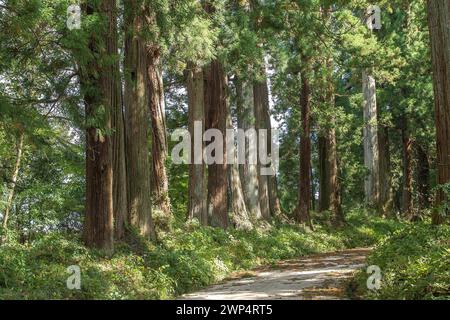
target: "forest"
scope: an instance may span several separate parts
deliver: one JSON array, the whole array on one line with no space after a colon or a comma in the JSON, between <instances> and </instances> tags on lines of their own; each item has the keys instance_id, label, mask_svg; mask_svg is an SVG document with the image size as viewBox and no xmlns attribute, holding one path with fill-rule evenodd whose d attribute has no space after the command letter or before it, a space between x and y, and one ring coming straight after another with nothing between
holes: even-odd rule
<instances>
[{"instance_id":1,"label":"forest","mask_svg":"<svg viewBox=\"0 0 450 320\"><path fill-rule=\"evenodd\" d=\"M450 0L152 0L0 0L0 300L88 300L259 299L450 300ZM273 279L261 270L273 270ZM295 269L297 277L285 275Z\"/></svg>"}]
</instances>

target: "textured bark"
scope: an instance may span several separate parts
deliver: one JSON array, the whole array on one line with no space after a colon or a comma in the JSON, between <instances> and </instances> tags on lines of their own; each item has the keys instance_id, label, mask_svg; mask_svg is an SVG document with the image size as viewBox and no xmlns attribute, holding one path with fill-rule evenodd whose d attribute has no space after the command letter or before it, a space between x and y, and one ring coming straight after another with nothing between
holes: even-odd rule
<instances>
[{"instance_id":1,"label":"textured bark","mask_svg":"<svg viewBox=\"0 0 450 320\"><path fill-rule=\"evenodd\" d=\"M125 135L125 129L123 108L122 101L122 95L120 95L120 102L117 109L113 112L112 124L115 129L114 133L113 148L113 202L114 216L115 238L118 239L122 239L125 234L125 227L127 222L128 210L128 192L127 187L126 164ZM117 90L121 91L120 86Z\"/></svg>"},{"instance_id":2,"label":"textured bark","mask_svg":"<svg viewBox=\"0 0 450 320\"><path fill-rule=\"evenodd\" d=\"M339 164L337 150L337 145L336 132L335 127L331 128L329 133L330 149L329 163L330 171L330 187L331 191L330 196L330 210L333 216L333 223L336 225L342 225L345 220L342 208L341 191L339 177Z\"/></svg>"},{"instance_id":3,"label":"textured bark","mask_svg":"<svg viewBox=\"0 0 450 320\"><path fill-rule=\"evenodd\" d=\"M321 132L318 138L318 162L319 184L319 202L318 211L321 212L328 211L330 208L330 198L331 200L329 177L329 167L328 165L329 161L329 157L328 153L329 149L329 142L326 130L321 130L326 132Z\"/></svg>"},{"instance_id":4,"label":"textured bark","mask_svg":"<svg viewBox=\"0 0 450 320\"><path fill-rule=\"evenodd\" d=\"M325 108L328 108L330 116L329 123L322 130L321 136L319 136L319 160L320 184L320 211L329 210L331 211L333 223L338 226L344 224L344 216L342 210L340 187L336 130L336 119L334 114L335 104L334 81L333 77L334 67L334 63L332 57L326 57L325 62L327 70L324 80L325 92L323 99L325 103ZM325 18L329 17L326 13Z\"/></svg>"},{"instance_id":5,"label":"textured bark","mask_svg":"<svg viewBox=\"0 0 450 320\"><path fill-rule=\"evenodd\" d=\"M266 67L263 56L261 56L262 66L261 70L262 79L255 82L253 87L254 101L254 108L256 124L256 129L266 129L267 130L268 143L267 150L269 156L271 153L271 129L270 110L268 84L266 73ZM281 207L277 192L277 186L276 175L265 176L261 174L261 164L259 160L258 169L258 183L259 187L258 194L261 217L267 220L274 216L281 214ZM252 0L247 3L249 12L255 13L252 21L250 22L251 28L258 32L263 28L261 16L261 3L254 0ZM262 166L270 168L270 164ZM259 42L258 46L263 46L263 44Z\"/></svg>"},{"instance_id":6,"label":"textured bark","mask_svg":"<svg viewBox=\"0 0 450 320\"><path fill-rule=\"evenodd\" d=\"M92 60L82 70L81 80L84 96L87 123L86 136L86 207L83 237L87 246L103 249L107 252L113 252L114 225L113 202L113 144L114 136L110 134L116 129L112 126L112 117L119 106L118 77L119 70L116 62L99 64L98 59ZM93 14L97 10L107 22L107 27L96 31L101 35L96 34L91 36L89 47L93 55L99 55L101 59L110 59L118 56L117 43L117 14L116 1L110 0L102 0L98 7L87 5L87 15ZM104 43L99 43L101 38Z\"/></svg>"},{"instance_id":7,"label":"textured bark","mask_svg":"<svg viewBox=\"0 0 450 320\"><path fill-rule=\"evenodd\" d=\"M436 138L437 150L437 184L441 186L450 182L450 30L450 0L428 0L428 17L430 33L431 54L432 58L435 107ZM449 214L448 209L444 212L438 208L448 202L448 197L443 190L439 190L436 196L436 209L433 214L433 224L440 224L444 223Z\"/></svg>"},{"instance_id":8,"label":"textured bark","mask_svg":"<svg viewBox=\"0 0 450 320\"><path fill-rule=\"evenodd\" d=\"M333 223L338 226L343 224L345 219L343 214L341 196L339 176L339 163L337 147L336 126L336 120L335 113L331 111L331 126L328 130L327 134L329 150L328 153L327 165L329 172L327 175L329 179L330 189L330 208L333 218ZM334 72L334 63L332 57L329 57L326 62L327 68L327 78L326 100L331 110L335 110L335 95L333 74Z\"/></svg>"},{"instance_id":9,"label":"textured bark","mask_svg":"<svg viewBox=\"0 0 450 320\"><path fill-rule=\"evenodd\" d=\"M208 225L208 220L205 197L206 197L205 172L205 167L203 159L203 154L197 155L200 158L195 161L194 156L194 122L200 122L202 127L201 133L203 137L205 125L204 94L204 87L203 70L200 68L190 64L187 73L187 90L189 102L189 129L191 137L191 156L192 161L189 167L189 193L188 216L189 219L197 218L202 225ZM204 143L202 138L201 141L201 150L204 150Z\"/></svg>"},{"instance_id":10,"label":"textured bark","mask_svg":"<svg viewBox=\"0 0 450 320\"><path fill-rule=\"evenodd\" d=\"M136 10L133 0L128 2L131 14L126 16L125 68L125 95L127 155L127 178L129 209L128 216L128 220L131 225L138 229L143 236L154 239L156 237L152 217L151 189L150 182L151 169L150 162L149 127L150 117L148 105L146 54L144 45L139 33L141 31L143 19L138 15L133 15Z\"/></svg>"},{"instance_id":11,"label":"textured bark","mask_svg":"<svg viewBox=\"0 0 450 320\"><path fill-rule=\"evenodd\" d=\"M241 182L239 173L239 169L237 164L231 164L229 170L230 168L230 184L231 190L232 210L232 214L230 218L233 225L236 229L244 230L248 230L252 229L252 224L249 217L245 204L244 196Z\"/></svg>"},{"instance_id":12,"label":"textured bark","mask_svg":"<svg viewBox=\"0 0 450 320\"><path fill-rule=\"evenodd\" d=\"M301 123L300 146L299 152L300 162L300 168L298 205L296 217L298 222L312 226L310 216L311 194L311 130L310 123L311 101L311 91L308 72L304 71L301 75L301 95L300 99Z\"/></svg>"},{"instance_id":13,"label":"textured bark","mask_svg":"<svg viewBox=\"0 0 450 320\"><path fill-rule=\"evenodd\" d=\"M5 211L3 215L2 228L7 231L8 226L8 222L13 201L20 169L22 159L24 144L24 133L25 132L21 131L17 140L16 151L16 161L13 172L11 178L11 182L10 180L11 185L6 202L6 206Z\"/></svg>"},{"instance_id":14,"label":"textured bark","mask_svg":"<svg viewBox=\"0 0 450 320\"><path fill-rule=\"evenodd\" d=\"M149 96L152 130L152 167L151 182L153 206L156 210L161 211L166 219L170 213L170 203L168 191L168 178L166 169L167 149L166 124L165 121L165 107L163 83L161 68L160 53L158 48L148 45L147 48L147 69Z\"/></svg>"},{"instance_id":15,"label":"textured bark","mask_svg":"<svg viewBox=\"0 0 450 320\"><path fill-rule=\"evenodd\" d=\"M365 123L364 132L364 163L368 171L368 175L365 181L365 192L366 204L370 206L374 206L378 203L379 173L378 175L379 165L379 154L377 128L377 111L376 88L376 83L374 78L370 74L368 70L365 70L362 77L363 81L364 107L364 119Z\"/></svg>"},{"instance_id":16,"label":"textured bark","mask_svg":"<svg viewBox=\"0 0 450 320\"><path fill-rule=\"evenodd\" d=\"M331 166L337 165L337 158L335 140L336 140L334 128L335 124L335 120L332 114L335 106L334 96L333 61L327 52L321 59L323 66L326 66L326 74L317 70L319 77L321 73L324 75L318 78L321 80L320 87L321 95L320 99L322 104L320 107L325 113L330 115L318 130L318 164L319 186L319 203L318 212L328 211L331 209L333 190L336 186L337 180L337 168ZM331 27L330 10L322 6L321 11L323 23Z\"/></svg>"},{"instance_id":17,"label":"textured bark","mask_svg":"<svg viewBox=\"0 0 450 320\"><path fill-rule=\"evenodd\" d=\"M426 150L420 145L416 143L417 157L417 186L418 200L419 210L423 210L430 207L430 164L428 154Z\"/></svg>"},{"instance_id":18,"label":"textured bark","mask_svg":"<svg viewBox=\"0 0 450 320\"><path fill-rule=\"evenodd\" d=\"M125 130L124 107L123 102L122 85L120 71L120 62L118 58L115 63L115 68L116 72L114 73L116 89L115 98L116 100L113 104L114 108L112 112L112 125L114 129L113 138L113 204L114 216L115 238L118 239L122 239L125 234L125 227L127 222L128 210L128 194L126 158L126 148L125 143L126 135ZM119 48L114 48L111 50L117 52Z\"/></svg>"},{"instance_id":19,"label":"textured bark","mask_svg":"<svg viewBox=\"0 0 450 320\"><path fill-rule=\"evenodd\" d=\"M281 204L280 200L278 196L278 184L277 177L278 176L274 175L268 177L269 183L269 199L270 209L272 217L276 217L281 215L282 213ZM270 138L270 134L269 132L269 136ZM313 201L314 203L314 198Z\"/></svg>"},{"instance_id":20,"label":"textured bark","mask_svg":"<svg viewBox=\"0 0 450 320\"><path fill-rule=\"evenodd\" d=\"M340 224L344 223L344 218L342 210L342 206L339 176L339 171L337 147L336 131L334 127L335 120L333 118L332 123L332 127L324 129L324 133L319 138L319 177L320 181L319 202L319 212L330 211L332 215L334 224ZM330 101L330 106L334 107L334 96Z\"/></svg>"},{"instance_id":21,"label":"textured bark","mask_svg":"<svg viewBox=\"0 0 450 320\"><path fill-rule=\"evenodd\" d=\"M249 230L253 227L248 214L245 202L244 195L239 172L239 166L237 162L237 151L236 146L234 150L227 150L228 153L233 152L234 162L228 166L229 174L228 178L229 180L230 198L231 202L230 210L231 208L230 217L230 221L235 228L241 230ZM227 121L227 129L233 129L232 119L231 117L230 108L228 108Z\"/></svg>"},{"instance_id":22,"label":"textured bark","mask_svg":"<svg viewBox=\"0 0 450 320\"><path fill-rule=\"evenodd\" d=\"M333 220L334 224L340 226L345 222L345 219L342 208L341 187L339 177L339 160L337 144L336 126L337 124L335 113L332 111L332 125L328 132L330 150L329 148L329 157L328 161L331 195L330 202L331 212L333 216ZM334 62L331 56L329 57L327 63L327 100L333 111L336 107L335 98L334 77L333 79L334 67Z\"/></svg>"},{"instance_id":23,"label":"textured bark","mask_svg":"<svg viewBox=\"0 0 450 320\"><path fill-rule=\"evenodd\" d=\"M264 75L264 79L261 84L262 91L263 97L263 109L262 115L265 127L263 128L267 129L268 144L267 145L268 155L272 157L272 129L270 113L269 92L268 82L266 77ZM267 176L268 184L268 191L270 214L273 217L278 216L281 212L281 205L278 196L276 174ZM272 162L269 166L273 166ZM263 69L264 73L267 71Z\"/></svg>"},{"instance_id":24,"label":"textured bark","mask_svg":"<svg viewBox=\"0 0 450 320\"><path fill-rule=\"evenodd\" d=\"M379 148L379 199L378 208L381 216L389 217L393 215L393 192L391 178L391 165L389 144L389 140L388 127L384 126L379 126L378 134Z\"/></svg>"},{"instance_id":25,"label":"textured bark","mask_svg":"<svg viewBox=\"0 0 450 320\"><path fill-rule=\"evenodd\" d=\"M316 191L316 187L314 181L315 177L314 174L313 166L311 166L311 174L310 172L311 178L311 209L313 212L315 211L317 207L316 202L316 198L315 196L317 192Z\"/></svg>"},{"instance_id":26,"label":"textured bark","mask_svg":"<svg viewBox=\"0 0 450 320\"><path fill-rule=\"evenodd\" d=\"M211 129L218 129L226 140L227 112L227 77L222 65L218 60L214 60L204 71L205 88L204 86L205 96L206 130ZM213 164L208 166L208 185L207 206L209 221L211 226L228 229L228 220L227 205L228 201L227 186L228 179L226 159L226 143L223 143L223 154L224 158L222 164Z\"/></svg>"},{"instance_id":27,"label":"textured bark","mask_svg":"<svg viewBox=\"0 0 450 320\"><path fill-rule=\"evenodd\" d=\"M244 196L246 201L246 205L250 216L253 220L258 220L262 218L259 200L259 198L258 165L249 163L249 155L251 151L257 152L257 138L255 144L250 145L250 140L246 139L245 149L246 151L245 164L240 166L240 170L241 180L244 187ZM237 94L238 126L245 131L251 130L255 130L255 115L253 91L253 87L249 82L238 79L236 84Z\"/></svg>"},{"instance_id":28,"label":"textured bark","mask_svg":"<svg viewBox=\"0 0 450 320\"><path fill-rule=\"evenodd\" d=\"M267 87L267 83L263 81L259 81L254 84L253 88L254 98L255 122L255 126L257 133L261 129L267 129L266 117L264 114L268 109L268 104ZM259 191L258 189L259 202L261 213L263 219L268 220L271 218L271 213L269 199L269 185L268 176L262 175L260 170L264 167L259 160L258 163L258 179ZM260 143L259 134L258 135L258 151L260 147Z\"/></svg>"},{"instance_id":29,"label":"textured bark","mask_svg":"<svg viewBox=\"0 0 450 320\"><path fill-rule=\"evenodd\" d=\"M413 214L413 200L412 196L413 186L413 165L412 161L413 157L413 142L410 136L407 120L405 115L402 120L402 135L403 157L403 181L402 204L402 211L404 216L408 218L412 218Z\"/></svg>"}]
</instances>

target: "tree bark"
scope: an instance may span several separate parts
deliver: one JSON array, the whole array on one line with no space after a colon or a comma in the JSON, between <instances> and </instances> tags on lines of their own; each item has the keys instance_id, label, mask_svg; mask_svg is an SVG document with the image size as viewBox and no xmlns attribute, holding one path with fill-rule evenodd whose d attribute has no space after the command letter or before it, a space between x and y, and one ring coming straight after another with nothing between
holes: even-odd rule
<instances>
[{"instance_id":1,"label":"tree bark","mask_svg":"<svg viewBox=\"0 0 450 320\"><path fill-rule=\"evenodd\" d=\"M267 83L263 81L258 81L254 83L253 90L254 95L255 122L255 127L258 134L258 156L261 143L259 133L260 129L267 129L266 117L264 114L268 109L268 97L266 93L267 89ZM263 219L268 220L271 218L271 213L269 199L269 191L268 176L261 174L262 168L266 166L261 163L259 156L258 159L258 182L259 188L258 192L261 214Z\"/></svg>"},{"instance_id":2,"label":"tree bark","mask_svg":"<svg viewBox=\"0 0 450 320\"><path fill-rule=\"evenodd\" d=\"M88 16L98 11L105 20L107 27L96 31L96 35L92 34L88 44L93 56L100 56L90 60L87 66L83 68L81 77L82 89L84 93L87 126L86 133L86 207L83 237L87 246L102 249L109 253L113 252L114 228L114 214L113 203L114 199L113 186L114 154L113 155L114 135L110 133L116 131L112 124L115 111L119 108L118 89L118 64L114 62L105 63L112 57L116 58L118 54L117 45L117 14L116 1L110 0L102 0L99 5L87 5L87 12ZM98 60L104 60L101 64Z\"/></svg>"},{"instance_id":3,"label":"tree bark","mask_svg":"<svg viewBox=\"0 0 450 320\"><path fill-rule=\"evenodd\" d=\"M17 140L16 151L16 161L12 175L11 180L11 186L6 202L6 206L5 211L3 216L2 227L5 232L8 228L8 223L10 212L12 205L15 193L18 178L22 159L24 144L24 137L25 135L23 131L21 131Z\"/></svg>"},{"instance_id":4,"label":"tree bark","mask_svg":"<svg viewBox=\"0 0 450 320\"><path fill-rule=\"evenodd\" d=\"M329 142L327 135L327 130L323 129L318 138L318 155L319 189L319 202L318 211L321 212L328 211L330 208L330 202L331 196L330 192L329 173L330 170L328 165L329 161L329 156L328 152L330 147Z\"/></svg>"},{"instance_id":5,"label":"tree bark","mask_svg":"<svg viewBox=\"0 0 450 320\"><path fill-rule=\"evenodd\" d=\"M334 62L331 52L326 52L320 56L319 60L322 64L316 72L320 82L321 98L322 105L321 108L328 116L322 119L320 126L318 135L319 185L319 212L330 211L332 223L337 227L341 226L345 221L342 210L341 195L339 176L339 162L337 144L336 127L337 123L336 112L334 77ZM322 7L321 12L324 25L327 25L332 30L331 7Z\"/></svg>"},{"instance_id":6,"label":"tree bark","mask_svg":"<svg viewBox=\"0 0 450 320\"><path fill-rule=\"evenodd\" d=\"M142 27L143 19L137 12L134 1L128 1L130 13L125 19L126 30L125 53L125 101L126 121L127 179L129 208L128 217L129 223L136 228L145 237L152 239L156 238L152 217L151 189L150 182L151 171L150 162L149 127L150 117L148 105L146 54L144 44L140 34Z\"/></svg>"},{"instance_id":7,"label":"tree bark","mask_svg":"<svg viewBox=\"0 0 450 320\"><path fill-rule=\"evenodd\" d=\"M319 212L330 211L332 215L333 222L338 225L344 224L344 216L342 210L342 206L339 176L339 170L337 148L337 142L335 125L336 121L334 116L331 121L331 126L323 129L321 134L318 139L319 147L319 177L320 181L319 202ZM333 108L335 107L332 81L327 90L327 98L329 107Z\"/></svg>"},{"instance_id":8,"label":"tree bark","mask_svg":"<svg viewBox=\"0 0 450 320\"><path fill-rule=\"evenodd\" d=\"M205 199L206 195L205 174L205 167L203 159L203 153L204 147L203 136L205 125L204 92L204 87L203 70L191 63L188 67L187 84L187 88L189 103L189 129L191 137L191 163L189 166L189 193L188 216L189 219L197 218L200 223L206 226L208 223L208 218ZM196 156L199 158L195 160L194 150L195 146L194 143L195 129L194 125L196 122L201 124L201 146L202 153Z\"/></svg>"},{"instance_id":9,"label":"tree bark","mask_svg":"<svg viewBox=\"0 0 450 320\"><path fill-rule=\"evenodd\" d=\"M412 163L413 155L413 142L410 136L407 120L406 116L402 116L402 134L403 156L403 182L402 205L402 211L404 216L408 218L412 218L413 214L413 200L412 196L413 186L413 161Z\"/></svg>"},{"instance_id":10,"label":"tree bark","mask_svg":"<svg viewBox=\"0 0 450 320\"><path fill-rule=\"evenodd\" d=\"M442 186L450 182L450 34L449 30L450 18L450 0L428 0L428 17L430 36L431 51L433 70L433 77L435 108L436 137L437 151L437 185ZM433 213L433 224L441 224L445 222L449 215L448 208L448 197L442 188L437 192L436 199L436 208ZM442 205L445 209L441 209Z\"/></svg>"},{"instance_id":11,"label":"tree bark","mask_svg":"<svg viewBox=\"0 0 450 320\"><path fill-rule=\"evenodd\" d=\"M227 77L222 65L218 60L214 60L205 70L204 74L205 84L205 102L206 124L206 130L211 129L218 129L223 135L224 141L226 141L227 113ZM207 207L209 220L211 226L228 229L228 214L227 210L228 196L227 191L228 185L226 153L226 143L223 143L223 163L217 163L208 165L208 184Z\"/></svg>"},{"instance_id":12,"label":"tree bark","mask_svg":"<svg viewBox=\"0 0 450 320\"><path fill-rule=\"evenodd\" d=\"M233 150L227 149L227 153L233 152L233 156L234 162L228 166L229 174L229 182L230 196L231 204L230 221L236 229L241 230L251 230L253 227L248 214L245 202L244 195L239 172L239 166L237 162L237 157L236 146ZM227 121L227 129L233 129L232 119L231 116L230 108L228 108Z\"/></svg>"},{"instance_id":13,"label":"tree bark","mask_svg":"<svg viewBox=\"0 0 450 320\"><path fill-rule=\"evenodd\" d=\"M122 97L120 94L120 101L118 105L121 107L114 111L112 123L114 128L115 128L113 144L113 161L114 165L113 182L113 201L114 215L115 237L118 240L123 238L125 234L125 227L127 222L128 208L128 201L126 169L125 131L124 118L122 101ZM120 86L117 90L121 91Z\"/></svg>"},{"instance_id":14,"label":"tree bark","mask_svg":"<svg viewBox=\"0 0 450 320\"><path fill-rule=\"evenodd\" d=\"M388 127L380 125L378 130L379 152L379 200L378 207L381 216L387 217L391 217L393 213L393 192L391 178L391 164L390 155L389 138L389 134Z\"/></svg>"},{"instance_id":15,"label":"tree bark","mask_svg":"<svg viewBox=\"0 0 450 320\"><path fill-rule=\"evenodd\" d=\"M152 45L147 45L147 69L150 107L152 130L152 169L151 182L153 206L155 210L160 211L164 217L164 224L166 224L170 214L170 203L168 191L168 178L166 169L167 149L166 124L165 121L165 107L163 83L161 70L160 53L158 48Z\"/></svg>"},{"instance_id":16,"label":"tree bark","mask_svg":"<svg viewBox=\"0 0 450 320\"><path fill-rule=\"evenodd\" d=\"M325 80L326 91L325 96L326 105L330 110L330 125L325 128L325 145L326 151L324 168L326 172L324 181L328 186L324 188L326 192L324 197L329 197L329 200L324 200L324 205L328 205L332 216L332 221L335 226L339 226L343 225L345 221L342 209L340 185L339 176L339 172L336 130L336 118L334 110L336 106L335 104L334 81L333 75L334 71L334 63L332 57L327 57L325 62L327 69Z\"/></svg>"},{"instance_id":17,"label":"tree bark","mask_svg":"<svg viewBox=\"0 0 450 320\"><path fill-rule=\"evenodd\" d=\"M246 152L245 157L245 164L240 166L241 179L244 189L244 195L246 202L247 209L252 220L258 220L262 218L259 200L259 192L258 169L257 164L250 163L250 153L257 153L257 134L255 124L256 120L255 116L253 86L248 82L238 78L236 85L237 93L238 125L245 131L254 130L255 136L255 141L251 144L249 139L246 139L245 148Z\"/></svg>"},{"instance_id":18,"label":"tree bark","mask_svg":"<svg viewBox=\"0 0 450 320\"><path fill-rule=\"evenodd\" d=\"M416 144L417 156L417 186L418 200L419 210L423 210L430 207L430 182L429 184L430 176L430 164L428 154L425 148L418 144Z\"/></svg>"},{"instance_id":19,"label":"tree bark","mask_svg":"<svg viewBox=\"0 0 450 320\"><path fill-rule=\"evenodd\" d=\"M342 208L341 191L339 177L339 163L337 150L337 146L336 129L332 127L329 132L330 149L329 153L330 181L330 187L331 191L330 196L330 210L333 216L333 223L338 226L344 224L345 220Z\"/></svg>"},{"instance_id":20,"label":"tree bark","mask_svg":"<svg viewBox=\"0 0 450 320\"><path fill-rule=\"evenodd\" d=\"M112 125L114 129L113 138L113 204L114 216L115 238L119 240L123 238L125 234L125 229L127 221L128 211L128 192L127 177L126 154L126 147L125 143L126 135L125 128L124 109L122 89L122 79L120 73L120 63L119 59L116 59L115 66L115 72L112 76L116 77L114 84L116 87L115 100L113 103ZM118 52L118 47L114 47L111 51Z\"/></svg>"},{"instance_id":21,"label":"tree bark","mask_svg":"<svg viewBox=\"0 0 450 320\"><path fill-rule=\"evenodd\" d=\"M310 174L311 178L311 210L314 212L316 209L317 208L316 203L316 196L315 198L316 192L316 187L314 181L315 177L314 176L314 172L312 164L311 166L311 170Z\"/></svg>"},{"instance_id":22,"label":"tree bark","mask_svg":"<svg viewBox=\"0 0 450 320\"><path fill-rule=\"evenodd\" d=\"M368 175L365 181L365 192L366 204L370 206L374 206L378 203L379 173L378 175L379 165L379 153L377 129L377 111L376 88L376 83L374 78L370 74L368 70L365 70L362 77L363 81L364 107L364 119L365 123L364 132L364 161L365 165L368 170Z\"/></svg>"},{"instance_id":23,"label":"tree bark","mask_svg":"<svg viewBox=\"0 0 450 320\"><path fill-rule=\"evenodd\" d=\"M263 102L262 118L264 125L264 129L267 129L267 138L268 136L267 147L268 155L273 157L272 150L272 129L270 113L269 92L268 82L267 80L265 67L264 65L263 71L264 75L264 79L261 83L262 94ZM268 186L268 191L270 214L273 217L278 216L281 212L281 205L278 196L277 182L276 177L276 172L273 173L275 174L267 176ZM273 163L271 163L267 166L272 166L275 171Z\"/></svg>"},{"instance_id":24,"label":"tree bark","mask_svg":"<svg viewBox=\"0 0 450 320\"><path fill-rule=\"evenodd\" d=\"M301 117L301 123L300 146L299 152L300 162L300 171L298 205L296 218L298 222L312 227L310 215L311 195L311 132L310 123L311 101L311 90L309 80L309 75L307 71L303 70L301 76L301 95L300 99Z\"/></svg>"}]
</instances>

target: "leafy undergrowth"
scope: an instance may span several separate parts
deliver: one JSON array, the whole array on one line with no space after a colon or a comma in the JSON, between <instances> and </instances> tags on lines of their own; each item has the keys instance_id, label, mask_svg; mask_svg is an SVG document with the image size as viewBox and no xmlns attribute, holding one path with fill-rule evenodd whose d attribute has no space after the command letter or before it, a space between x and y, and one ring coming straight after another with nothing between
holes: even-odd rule
<instances>
[{"instance_id":1,"label":"leafy undergrowth","mask_svg":"<svg viewBox=\"0 0 450 320\"><path fill-rule=\"evenodd\" d=\"M347 248L373 245L387 235L403 227L402 223L353 213L348 215L348 225L337 232L325 224L316 224L314 233L299 226L278 223L273 226L245 232L234 230L227 232L217 229L201 227L191 222L162 237L157 245L145 241L135 236L122 243L117 243L113 257L106 257L100 252L85 248L78 237L59 234L49 234L27 245L9 243L0 247L0 299L170 299L186 292L200 288L219 281L235 271L249 269L260 265L319 252L326 252ZM68 290L66 284L67 278L71 275L66 271L71 264L81 267L81 290Z\"/></svg>"},{"instance_id":2,"label":"leafy undergrowth","mask_svg":"<svg viewBox=\"0 0 450 320\"><path fill-rule=\"evenodd\" d=\"M450 226L434 226L424 223L408 226L382 241L377 246L368 259L368 264L380 266L382 274L381 290L373 291L368 290L366 282L368 275L364 272L358 273L352 284L355 290L354 294L359 298L372 299L418 300L433 299L450 299Z\"/></svg>"}]
</instances>

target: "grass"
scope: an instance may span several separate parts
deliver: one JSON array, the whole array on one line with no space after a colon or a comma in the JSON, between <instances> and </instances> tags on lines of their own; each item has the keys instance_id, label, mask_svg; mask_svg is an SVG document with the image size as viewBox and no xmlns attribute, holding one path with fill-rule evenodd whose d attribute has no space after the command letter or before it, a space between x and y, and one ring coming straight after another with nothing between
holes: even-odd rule
<instances>
[{"instance_id":1,"label":"grass","mask_svg":"<svg viewBox=\"0 0 450 320\"><path fill-rule=\"evenodd\" d=\"M383 240L374 250L368 259L368 264L380 266L383 277L380 290L374 291L368 290L366 284L367 274L363 271L357 275L351 285L354 295L359 298L370 299L421 300L450 299L450 226L433 226L429 224L421 223L405 227Z\"/></svg>"},{"instance_id":2,"label":"grass","mask_svg":"<svg viewBox=\"0 0 450 320\"><path fill-rule=\"evenodd\" d=\"M191 222L178 227L169 234L162 236L158 244L149 243L135 236L122 243L117 243L113 257L105 257L100 251L90 250L83 246L78 236L54 233L46 235L28 245L13 243L6 244L0 247L0 299L171 299L185 293L220 281L236 271L246 271L258 266L272 264L280 260L293 258L315 253L327 252L348 248L372 246L387 236L403 228L404 224L400 222L385 220L356 212L348 213L347 226L337 231L328 226L323 216L317 217L314 233L296 225L276 223L272 226L245 232L235 230L225 231L203 227ZM70 275L66 269L73 264L81 267L81 290L69 290L66 286L67 279Z\"/></svg>"}]
</instances>

